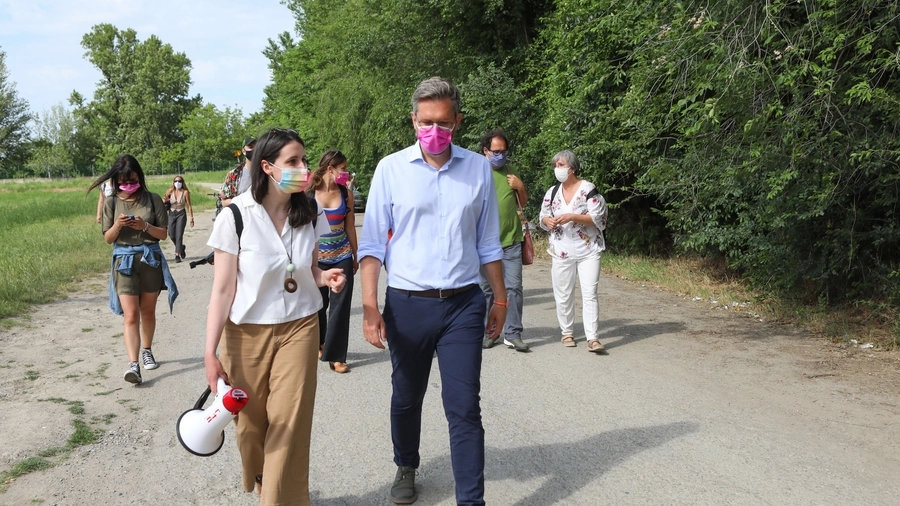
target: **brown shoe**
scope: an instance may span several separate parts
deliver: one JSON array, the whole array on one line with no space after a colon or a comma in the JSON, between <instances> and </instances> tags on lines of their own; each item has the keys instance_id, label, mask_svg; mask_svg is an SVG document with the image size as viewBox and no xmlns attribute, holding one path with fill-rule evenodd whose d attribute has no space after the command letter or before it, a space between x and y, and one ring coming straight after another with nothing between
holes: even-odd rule
<instances>
[{"instance_id":1,"label":"brown shoe","mask_svg":"<svg viewBox=\"0 0 900 506\"><path fill-rule=\"evenodd\" d=\"M341 374L349 372L349 367L345 363L341 362L329 362L330 368L334 371Z\"/></svg>"},{"instance_id":2,"label":"brown shoe","mask_svg":"<svg viewBox=\"0 0 900 506\"><path fill-rule=\"evenodd\" d=\"M606 351L602 344L596 339L587 341L588 347L588 351L599 354L606 354Z\"/></svg>"},{"instance_id":3,"label":"brown shoe","mask_svg":"<svg viewBox=\"0 0 900 506\"><path fill-rule=\"evenodd\" d=\"M573 336L563 336L561 340L562 344L566 347L576 347L576 344Z\"/></svg>"}]
</instances>

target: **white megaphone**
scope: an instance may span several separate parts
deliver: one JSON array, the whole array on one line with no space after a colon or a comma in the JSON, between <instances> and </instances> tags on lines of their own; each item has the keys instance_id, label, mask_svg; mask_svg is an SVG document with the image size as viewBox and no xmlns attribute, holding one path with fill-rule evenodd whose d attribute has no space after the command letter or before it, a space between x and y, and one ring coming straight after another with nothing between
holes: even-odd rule
<instances>
[{"instance_id":1,"label":"white megaphone","mask_svg":"<svg viewBox=\"0 0 900 506\"><path fill-rule=\"evenodd\" d=\"M210 456L218 452L224 443L224 429L246 405L248 401L248 396L244 390L226 385L224 381L220 376L217 386L217 393L212 404L206 409L201 408L211 392L208 386L204 392L195 404L194 408L183 413L179 418L176 424L176 430L179 441L186 450L197 456Z\"/></svg>"}]
</instances>

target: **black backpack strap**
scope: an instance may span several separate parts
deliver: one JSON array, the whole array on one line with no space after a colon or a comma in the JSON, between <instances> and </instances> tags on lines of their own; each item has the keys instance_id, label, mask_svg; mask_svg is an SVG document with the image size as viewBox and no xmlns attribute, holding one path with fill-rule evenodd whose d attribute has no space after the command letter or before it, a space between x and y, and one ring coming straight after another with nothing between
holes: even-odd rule
<instances>
[{"instance_id":1,"label":"black backpack strap","mask_svg":"<svg viewBox=\"0 0 900 506\"><path fill-rule=\"evenodd\" d=\"M238 238L239 248L240 251L240 241L243 229L243 222L241 213L237 205L232 203L227 206L232 211L234 219L236 232Z\"/></svg>"},{"instance_id":2,"label":"black backpack strap","mask_svg":"<svg viewBox=\"0 0 900 506\"><path fill-rule=\"evenodd\" d=\"M598 190L595 188L588 192L585 199L588 200L595 196L599 194Z\"/></svg>"},{"instance_id":3,"label":"black backpack strap","mask_svg":"<svg viewBox=\"0 0 900 506\"><path fill-rule=\"evenodd\" d=\"M315 231L317 225L318 211L318 207L317 202L314 196L307 193L307 197L309 200L310 206L312 210L312 218L311 223Z\"/></svg>"},{"instance_id":4,"label":"black backpack strap","mask_svg":"<svg viewBox=\"0 0 900 506\"><path fill-rule=\"evenodd\" d=\"M554 186L551 192L551 199L550 197L551 205L551 216L552 214L552 203L556 196L561 186L561 183L558 183L558 184Z\"/></svg>"}]
</instances>

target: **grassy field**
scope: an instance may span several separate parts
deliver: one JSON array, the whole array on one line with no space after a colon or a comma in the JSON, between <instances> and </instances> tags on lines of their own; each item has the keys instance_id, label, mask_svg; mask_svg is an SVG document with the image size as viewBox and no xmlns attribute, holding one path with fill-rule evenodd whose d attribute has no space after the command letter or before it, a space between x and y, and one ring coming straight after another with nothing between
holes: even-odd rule
<instances>
[{"instance_id":1,"label":"grassy field","mask_svg":"<svg viewBox=\"0 0 900 506\"><path fill-rule=\"evenodd\" d=\"M111 248L103 239L99 225L95 220L98 195L97 189L87 195L86 190L92 181L86 178L61 181L37 182L0 182L0 321L8 326L10 317L23 315L29 305L47 302L62 297L83 279L109 269ZM204 194L214 191L197 184L192 189L192 205L199 210L213 208L216 201ZM225 172L188 174L184 177L187 184L206 182L222 182ZM147 178L151 191L163 194L171 181L171 176Z\"/></svg>"}]
</instances>

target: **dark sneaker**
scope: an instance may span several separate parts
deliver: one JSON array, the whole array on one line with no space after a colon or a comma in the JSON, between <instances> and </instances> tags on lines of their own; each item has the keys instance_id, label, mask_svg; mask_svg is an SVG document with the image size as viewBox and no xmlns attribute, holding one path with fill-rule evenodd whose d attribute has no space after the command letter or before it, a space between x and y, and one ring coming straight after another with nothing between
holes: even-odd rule
<instances>
[{"instance_id":1,"label":"dark sneaker","mask_svg":"<svg viewBox=\"0 0 900 506\"><path fill-rule=\"evenodd\" d=\"M180 263L182 262L182 258L180 256L176 256L175 259L175 263Z\"/></svg>"},{"instance_id":2,"label":"dark sneaker","mask_svg":"<svg viewBox=\"0 0 900 506\"><path fill-rule=\"evenodd\" d=\"M493 347L496 343L496 339L492 340L486 337L485 337L483 341L483 349L489 349Z\"/></svg>"},{"instance_id":3,"label":"dark sneaker","mask_svg":"<svg viewBox=\"0 0 900 506\"><path fill-rule=\"evenodd\" d=\"M131 362L128 368L124 374L124 381L137 385L142 383L142 379L138 362Z\"/></svg>"},{"instance_id":4,"label":"dark sneaker","mask_svg":"<svg viewBox=\"0 0 900 506\"><path fill-rule=\"evenodd\" d=\"M390 493L390 500L396 504L413 504L417 499L417 494L415 488L415 468L408 466L399 466Z\"/></svg>"},{"instance_id":5,"label":"dark sneaker","mask_svg":"<svg viewBox=\"0 0 900 506\"><path fill-rule=\"evenodd\" d=\"M522 352L526 352L530 351L529 346L523 342L521 338L508 339L504 338L504 344L510 348L514 348L517 351Z\"/></svg>"},{"instance_id":6,"label":"dark sneaker","mask_svg":"<svg viewBox=\"0 0 900 506\"><path fill-rule=\"evenodd\" d=\"M142 348L140 352L141 358L145 370L152 370L157 368L158 364L155 360L153 355L151 349L147 348Z\"/></svg>"}]
</instances>

